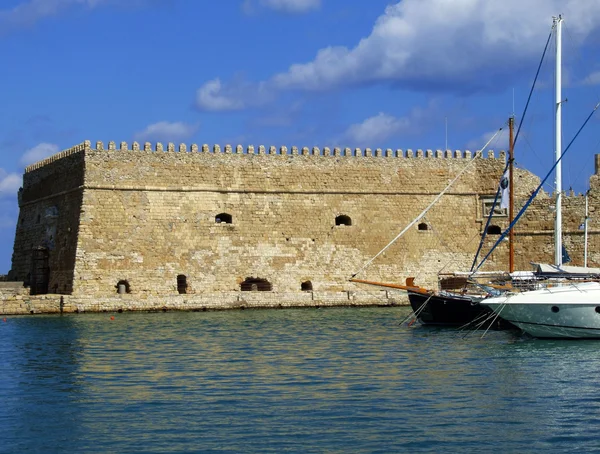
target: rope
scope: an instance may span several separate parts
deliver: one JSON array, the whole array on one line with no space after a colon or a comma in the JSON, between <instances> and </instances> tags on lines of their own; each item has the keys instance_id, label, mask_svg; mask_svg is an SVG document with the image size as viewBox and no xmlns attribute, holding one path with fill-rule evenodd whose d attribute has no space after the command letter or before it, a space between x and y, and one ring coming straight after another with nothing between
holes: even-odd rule
<instances>
[{"instance_id":1,"label":"rope","mask_svg":"<svg viewBox=\"0 0 600 454\"><path fill-rule=\"evenodd\" d=\"M537 195L544 184L560 162L589 121L600 106L599 102L591 112L568 145L561 154L548 173L533 192L529 199L521 209L517 215L512 221L508 228L502 233L496 242L472 273L471 275L478 271L483 264L495 249L507 235L509 231L513 228Z\"/></svg>"},{"instance_id":2,"label":"rope","mask_svg":"<svg viewBox=\"0 0 600 454\"><path fill-rule=\"evenodd\" d=\"M526 104L523 113L522 118L519 124L514 140L513 145L513 149L516 144L519 137L522 125L530 103L537 80L539 76L544 59L554 30L554 24L549 35L541 58L538 67Z\"/></svg>"},{"instance_id":3,"label":"rope","mask_svg":"<svg viewBox=\"0 0 600 454\"><path fill-rule=\"evenodd\" d=\"M513 150L515 147L518 139L530 104L537 81L543 64L548 47L549 46L554 29L554 25L553 25L549 35L536 72L523 112L513 143ZM470 271L472 271L476 264L484 242L490 222L502 188L498 187L490 213L487 220L479 246L474 258ZM510 165L510 160L508 159L502 175L503 177Z\"/></svg>"},{"instance_id":4,"label":"rope","mask_svg":"<svg viewBox=\"0 0 600 454\"><path fill-rule=\"evenodd\" d=\"M486 238L487 230L491 222L492 217L499 197L501 192L501 189L499 185L492 206L490 210L482 236L477 250L471 266L470 271L472 271L476 264L485 239ZM510 164L508 160L505 169L502 175L504 175Z\"/></svg>"},{"instance_id":5,"label":"rope","mask_svg":"<svg viewBox=\"0 0 600 454\"><path fill-rule=\"evenodd\" d=\"M411 222L391 241L373 257L365 263L366 264L350 277L355 278L360 273L378 257L410 229L414 225L425 216L425 215L441 198L450 188L475 161L481 154L480 152L476 152L472 159L469 162L447 186L439 195L435 197L433 201ZM482 148L483 151L492 141L502 130L501 127Z\"/></svg>"},{"instance_id":6,"label":"rope","mask_svg":"<svg viewBox=\"0 0 600 454\"><path fill-rule=\"evenodd\" d=\"M495 317L494 318L487 329L486 329L484 333L482 334L481 339L485 336L491 327L495 323L503 309L506 307L506 303L504 303L500 308L496 314L495 312ZM493 313L494 315L494 312L492 312Z\"/></svg>"},{"instance_id":7,"label":"rope","mask_svg":"<svg viewBox=\"0 0 600 454\"><path fill-rule=\"evenodd\" d=\"M403 325L408 319L413 317L414 315L414 320L417 320L422 311L423 311L430 300L433 296L433 294L431 294L427 299L417 310L410 313L399 325ZM412 325L413 321L409 326Z\"/></svg>"},{"instance_id":8,"label":"rope","mask_svg":"<svg viewBox=\"0 0 600 454\"><path fill-rule=\"evenodd\" d=\"M479 233L475 233L469 240L463 243L463 246L466 248L471 245L471 244L479 235ZM438 274L442 273L449 265L457 262L452 258L446 262L438 272ZM450 252L458 253L463 251L453 251L449 248Z\"/></svg>"}]
</instances>

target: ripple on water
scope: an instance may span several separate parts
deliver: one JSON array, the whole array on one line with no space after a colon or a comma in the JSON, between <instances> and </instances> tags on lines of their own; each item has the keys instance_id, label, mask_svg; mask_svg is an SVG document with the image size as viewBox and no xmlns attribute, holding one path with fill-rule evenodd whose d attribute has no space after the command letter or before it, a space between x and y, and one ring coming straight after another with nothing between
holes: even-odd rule
<instances>
[{"instance_id":1,"label":"ripple on water","mask_svg":"<svg viewBox=\"0 0 600 454\"><path fill-rule=\"evenodd\" d=\"M599 363L596 342L564 342L527 339L510 332L489 332L484 336L447 330L398 326L407 313L405 308L371 309L281 310L188 313L116 314L113 322L107 314L32 317L12 317L0 326L0 378L3 400L0 410L0 435L6 452L283 452L428 452L457 451L461 452L595 450L599 434L600 402L596 391Z\"/></svg>"}]
</instances>

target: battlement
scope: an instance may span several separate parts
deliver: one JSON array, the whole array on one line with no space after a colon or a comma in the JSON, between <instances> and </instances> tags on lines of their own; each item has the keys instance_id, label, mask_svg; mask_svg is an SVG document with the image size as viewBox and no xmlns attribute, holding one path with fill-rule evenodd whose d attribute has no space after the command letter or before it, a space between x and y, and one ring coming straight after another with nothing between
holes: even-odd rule
<instances>
[{"instance_id":1,"label":"battlement","mask_svg":"<svg viewBox=\"0 0 600 454\"><path fill-rule=\"evenodd\" d=\"M55 154L45 159L28 166L25 169L25 173L33 171L58 160L71 155L82 151L91 149L91 141L85 141L79 144Z\"/></svg>"},{"instance_id":2,"label":"battlement","mask_svg":"<svg viewBox=\"0 0 600 454\"><path fill-rule=\"evenodd\" d=\"M126 142L120 142L118 148L116 142L110 140L106 147L102 141L96 142L96 147L92 148L90 140L86 141L58 153L25 168L25 173L33 171L72 154L89 150L116 152L176 153L226 154L243 155L311 156L330 157L377 158L411 159L409 158L468 159L477 156L484 157L480 149L474 153L469 150L430 150L394 149L348 148L310 147L282 146L278 148L274 146L266 147L262 144L257 147L250 145L245 148L239 144L235 148L228 144L223 147L217 144L210 147L207 143L200 146L196 144L187 145L182 143L177 146L173 143L169 143L165 146L160 142L154 144L147 142L142 145L136 141L130 145ZM496 159L494 150L487 150L487 159L495 159L506 160L506 152L502 149Z\"/></svg>"}]
</instances>

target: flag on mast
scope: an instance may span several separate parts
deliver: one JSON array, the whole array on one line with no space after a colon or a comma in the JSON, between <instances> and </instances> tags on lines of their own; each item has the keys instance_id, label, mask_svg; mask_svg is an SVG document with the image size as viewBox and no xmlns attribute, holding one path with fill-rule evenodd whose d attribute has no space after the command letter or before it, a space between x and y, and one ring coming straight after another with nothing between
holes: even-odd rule
<instances>
[{"instance_id":1,"label":"flag on mast","mask_svg":"<svg viewBox=\"0 0 600 454\"><path fill-rule=\"evenodd\" d=\"M501 195L501 199L500 208L504 209L508 208L509 204L509 176L511 170L507 169L502 178L500 182Z\"/></svg>"}]
</instances>

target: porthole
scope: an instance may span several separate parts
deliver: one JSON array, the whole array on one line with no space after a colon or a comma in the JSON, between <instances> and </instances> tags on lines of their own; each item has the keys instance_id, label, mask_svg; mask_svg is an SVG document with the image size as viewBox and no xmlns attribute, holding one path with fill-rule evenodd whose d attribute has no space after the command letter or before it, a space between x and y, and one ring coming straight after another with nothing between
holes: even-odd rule
<instances>
[{"instance_id":1,"label":"porthole","mask_svg":"<svg viewBox=\"0 0 600 454\"><path fill-rule=\"evenodd\" d=\"M600 306L597 306L595 309L596 314L597 313L600 313Z\"/></svg>"},{"instance_id":2,"label":"porthole","mask_svg":"<svg viewBox=\"0 0 600 454\"><path fill-rule=\"evenodd\" d=\"M558 306L553 306L552 305L551 310L554 313L558 313L560 309L559 308Z\"/></svg>"}]
</instances>

